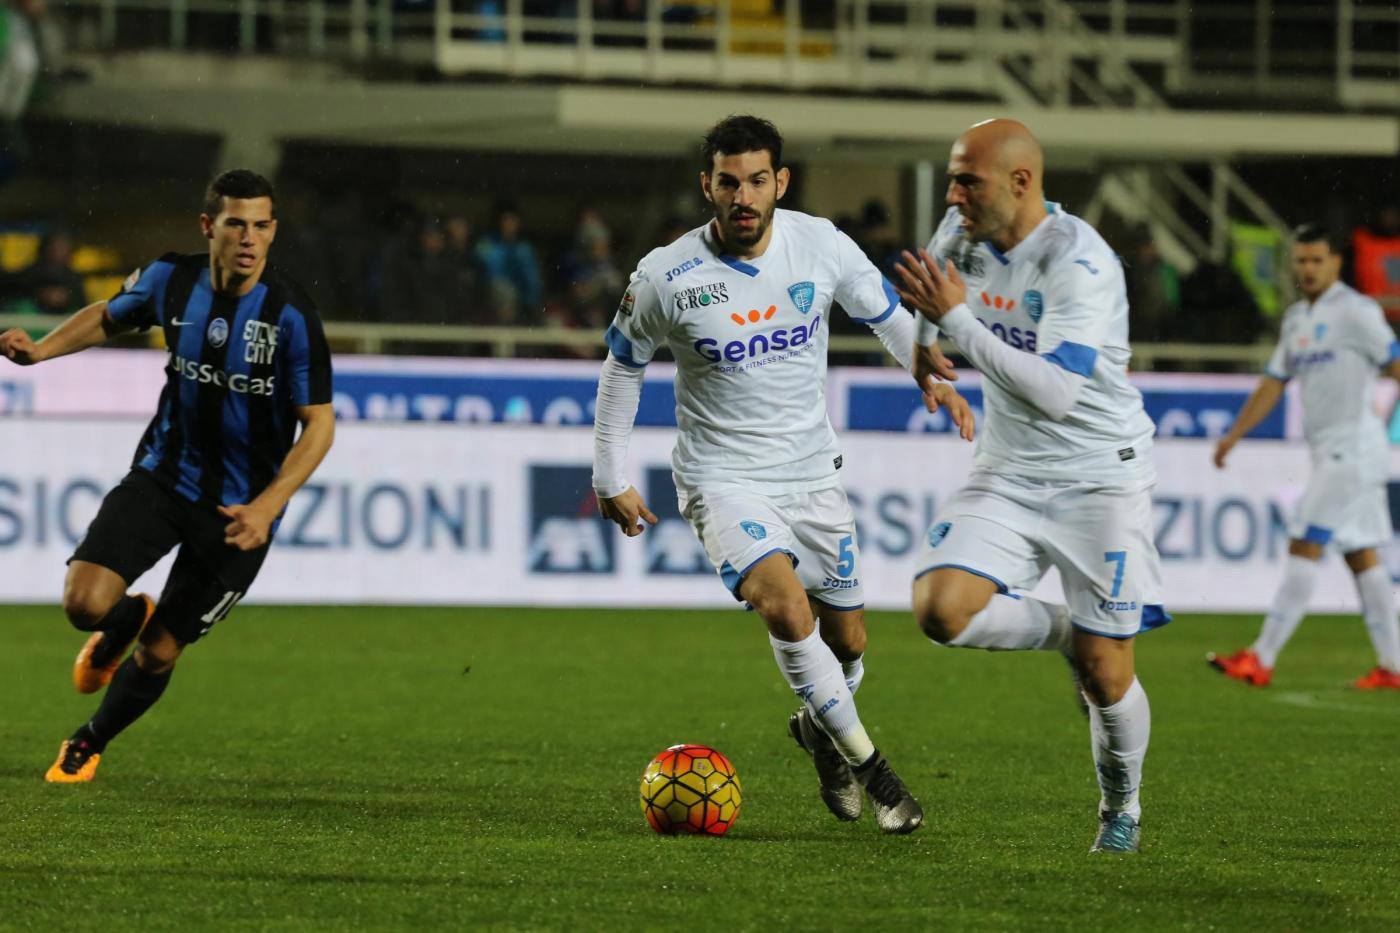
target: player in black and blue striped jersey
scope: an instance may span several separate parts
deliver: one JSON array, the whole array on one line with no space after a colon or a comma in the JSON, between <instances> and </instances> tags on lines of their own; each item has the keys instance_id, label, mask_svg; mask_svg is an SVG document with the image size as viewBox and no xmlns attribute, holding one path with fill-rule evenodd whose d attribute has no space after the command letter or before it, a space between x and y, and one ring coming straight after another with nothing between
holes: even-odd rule
<instances>
[{"instance_id":1,"label":"player in black and blue striped jersey","mask_svg":"<svg viewBox=\"0 0 1400 933\"><path fill-rule=\"evenodd\" d=\"M252 171L224 172L209 185L199 223L210 245L207 254L169 254L132 274L115 297L86 307L37 343L22 329L0 335L0 354L23 366L91 348L122 332L161 327L170 355L158 409L137 449L131 471L108 495L69 563L63 600L70 623L90 635L74 664L74 684L84 694L108 687L95 715L64 742L45 780L63 783L91 780L106 744L148 710L162 695L181 652L226 616L248 590L261 567L285 505L324 458L334 439L330 355L315 308L300 287L266 261L277 228L272 184ZM180 548L159 601L126 591L138 578L175 547Z\"/></svg>"}]
</instances>

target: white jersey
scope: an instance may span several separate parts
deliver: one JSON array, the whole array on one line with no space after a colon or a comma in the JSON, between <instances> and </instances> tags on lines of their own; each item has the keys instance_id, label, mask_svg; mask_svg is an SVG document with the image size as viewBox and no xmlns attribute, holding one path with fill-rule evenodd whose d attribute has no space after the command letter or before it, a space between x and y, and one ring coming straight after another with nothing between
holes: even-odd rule
<instances>
[{"instance_id":1,"label":"white jersey","mask_svg":"<svg viewBox=\"0 0 1400 933\"><path fill-rule=\"evenodd\" d=\"M854 319L874 325L902 311L895 291L850 238L827 220L788 210L776 210L768 249L759 257L744 261L724 254L709 225L691 231L670 245L653 250L639 264L606 339L614 358L627 366L643 367L663 343L675 357L678 437L673 453L673 473L682 493L713 483L741 483L772 494L809 491L836 485L841 457L827 411L825 392L829 313L835 301Z\"/></svg>"},{"instance_id":2,"label":"white jersey","mask_svg":"<svg viewBox=\"0 0 1400 933\"><path fill-rule=\"evenodd\" d=\"M1296 377L1301 384L1305 436L1314 453L1383 451L1387 442L1384 425L1372 407L1377 370L1400 357L1400 346L1378 303L1338 281L1311 303L1303 299L1290 306L1284 314L1279 342L1265 372L1281 381Z\"/></svg>"},{"instance_id":3,"label":"white jersey","mask_svg":"<svg viewBox=\"0 0 1400 933\"><path fill-rule=\"evenodd\" d=\"M1154 426L1144 410L1140 393L1129 381L1128 304L1120 260L1090 225L1047 201L1049 215L1022 241L1005 255L989 242L973 242L963 234L958 210L949 209L927 249L938 261L952 260L967 284L967 306L983 325L1010 347L1040 356L1087 379L1065 419L1056 423L1027 402L987 379L983 383L985 419L978 436L975 469L1049 480L1090 480L1131 487L1155 479L1150 453Z\"/></svg>"}]
</instances>

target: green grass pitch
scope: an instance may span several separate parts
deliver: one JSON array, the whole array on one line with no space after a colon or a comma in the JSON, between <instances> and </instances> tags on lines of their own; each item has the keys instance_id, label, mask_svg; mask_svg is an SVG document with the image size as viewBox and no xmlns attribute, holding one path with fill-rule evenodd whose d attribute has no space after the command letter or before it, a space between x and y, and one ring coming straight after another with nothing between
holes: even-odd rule
<instances>
[{"instance_id":1,"label":"green grass pitch","mask_svg":"<svg viewBox=\"0 0 1400 933\"><path fill-rule=\"evenodd\" d=\"M926 808L926 826L911 837L883 838L869 819L842 825L823 810L810 764L784 733L795 700L781 683L757 619L740 612L243 608L185 656L162 703L110 748L91 786L49 786L40 781L60 742L94 707L70 686L68 667L80 641L54 609L1 608L0 929L764 928L1400 930L1400 696L1357 694L1343 685L1373 663L1359 619L1311 619L1302 627L1271 689L1254 691L1207 671L1202 653L1247 643L1257 619L1190 616L1139 641L1139 670L1152 700L1154 726L1145 782L1144 852L1136 858L1088 857L1097 799L1086 732L1058 657L937 649L919 638L907 616L874 614L860 707L866 724ZM729 837L658 838L646 826L637 802L638 775L653 753L682 740L716 745L735 762L745 790L743 812Z\"/></svg>"}]
</instances>

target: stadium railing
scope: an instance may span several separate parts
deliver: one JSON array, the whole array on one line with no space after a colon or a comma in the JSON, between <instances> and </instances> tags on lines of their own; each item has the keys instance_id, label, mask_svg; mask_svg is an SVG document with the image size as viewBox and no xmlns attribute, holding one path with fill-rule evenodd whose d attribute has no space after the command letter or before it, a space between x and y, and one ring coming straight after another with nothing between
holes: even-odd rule
<instances>
[{"instance_id":1,"label":"stadium railing","mask_svg":"<svg viewBox=\"0 0 1400 933\"><path fill-rule=\"evenodd\" d=\"M601 351L604 345L601 331L552 327L471 326L456 325L346 322L326 321L323 326L328 340L336 351L364 354L380 354L433 348L448 352L461 347L484 348L489 355L502 358L529 357L532 350L566 348ZM1133 369L1148 372L1168 363L1176 372L1209 365L1213 370L1258 371L1270 356L1272 344L1202 344L1141 342L1133 346ZM832 353L868 355L872 358L887 358L881 343L872 336L831 334L828 347ZM0 333L16 326L38 335L57 325L60 319L14 314L0 316ZM145 338L149 346L160 346L160 331L153 330Z\"/></svg>"},{"instance_id":2,"label":"stadium railing","mask_svg":"<svg viewBox=\"0 0 1400 933\"><path fill-rule=\"evenodd\" d=\"M375 58L429 66L447 74L481 73L738 85L755 83L789 87L902 88L918 93L960 89L1033 105L1147 106L1140 69L1168 93L1327 100L1345 106L1400 106L1400 8L1388 0L1344 0L1287 4L1226 0L1205 4L1183 0L828 0L643 0L633 14L610 15L590 2L560 4L551 16L546 2L515 0L67 0L75 49L128 46L134 36L174 49L292 53L353 60ZM142 28L119 27L121 17L140 19Z\"/></svg>"}]
</instances>

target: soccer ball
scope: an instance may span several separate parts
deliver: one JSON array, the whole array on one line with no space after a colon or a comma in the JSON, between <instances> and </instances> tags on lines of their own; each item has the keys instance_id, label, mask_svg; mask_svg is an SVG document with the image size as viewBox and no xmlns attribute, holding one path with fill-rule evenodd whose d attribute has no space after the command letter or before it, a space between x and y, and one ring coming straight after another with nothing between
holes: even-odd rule
<instances>
[{"instance_id":1,"label":"soccer ball","mask_svg":"<svg viewBox=\"0 0 1400 933\"><path fill-rule=\"evenodd\" d=\"M658 833L669 835L680 833L718 836L727 832L737 819L741 803L742 789L734 767L721 752L703 745L681 744L665 749L649 763L643 772L640 789L641 807L650 826Z\"/></svg>"}]
</instances>

